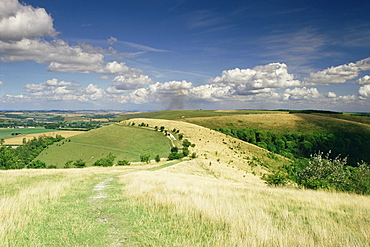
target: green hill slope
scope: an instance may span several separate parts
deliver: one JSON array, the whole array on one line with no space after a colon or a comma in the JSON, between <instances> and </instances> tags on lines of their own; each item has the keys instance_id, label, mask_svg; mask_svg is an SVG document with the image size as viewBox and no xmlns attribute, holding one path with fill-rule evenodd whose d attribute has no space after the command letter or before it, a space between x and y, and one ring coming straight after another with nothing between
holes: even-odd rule
<instances>
[{"instance_id":1,"label":"green hill slope","mask_svg":"<svg viewBox=\"0 0 370 247\"><path fill-rule=\"evenodd\" d=\"M171 147L169 139L165 137L162 133L143 128L120 125L112 125L90 131L67 139L59 143L54 144L45 150L36 158L47 163L49 165L55 165L62 168L66 161L82 159L86 162L86 165L91 165L97 160L101 158L106 157L109 152L113 153L117 156L115 161L125 159L131 161L140 161L140 155L146 153L151 155L152 159L157 155L161 157L167 157Z\"/></svg>"}]
</instances>

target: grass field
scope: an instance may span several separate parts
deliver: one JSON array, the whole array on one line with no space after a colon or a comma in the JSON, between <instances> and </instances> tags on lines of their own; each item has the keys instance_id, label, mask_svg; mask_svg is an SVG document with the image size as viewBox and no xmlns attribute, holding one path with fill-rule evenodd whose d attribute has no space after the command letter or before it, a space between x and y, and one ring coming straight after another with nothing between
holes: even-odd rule
<instances>
[{"instance_id":1,"label":"grass field","mask_svg":"<svg viewBox=\"0 0 370 247\"><path fill-rule=\"evenodd\" d=\"M187 118L183 120L185 121L213 129L220 128L232 128L236 129L249 128L253 128L267 131L279 134L288 133L311 134L316 132L327 133L344 132L342 131L358 133L362 131L370 132L370 126L364 119L361 123L361 118L368 118L366 117L352 116L341 118L337 117L337 115L311 114L290 114L275 112L275 114L257 114L241 115L221 116L209 117Z\"/></svg>"},{"instance_id":2,"label":"grass field","mask_svg":"<svg viewBox=\"0 0 370 247\"><path fill-rule=\"evenodd\" d=\"M81 169L27 170L0 171L0 241L3 246L186 246L319 246L369 246L370 226L368 217L370 213L370 197L351 194L267 187L256 178L242 182L230 181L226 176L214 177L196 160L164 166L145 165L125 167L93 167Z\"/></svg>"},{"instance_id":3,"label":"grass field","mask_svg":"<svg viewBox=\"0 0 370 247\"><path fill-rule=\"evenodd\" d=\"M47 163L49 165L55 165L62 168L66 161L82 159L86 162L86 165L90 165L99 159L107 156L110 151L117 156L116 161L124 159L131 161L140 161L140 155L145 153L150 154L152 159L157 155L161 157L167 157L170 151L170 141L162 133L143 128L125 126L123 125L112 125L89 131L54 144L45 150L36 158Z\"/></svg>"}]
</instances>

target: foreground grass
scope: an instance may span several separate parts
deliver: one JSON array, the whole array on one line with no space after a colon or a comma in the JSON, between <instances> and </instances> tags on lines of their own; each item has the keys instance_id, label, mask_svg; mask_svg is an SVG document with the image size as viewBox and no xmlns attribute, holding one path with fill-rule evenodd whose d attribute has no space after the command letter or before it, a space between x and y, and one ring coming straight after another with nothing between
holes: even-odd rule
<instances>
[{"instance_id":1,"label":"foreground grass","mask_svg":"<svg viewBox=\"0 0 370 247\"><path fill-rule=\"evenodd\" d=\"M328 192L306 191L261 187L247 187L240 184L227 182L214 179L158 171L156 172L140 172L128 174L121 177L121 182L126 184L124 193L129 200L132 209L140 216L133 224L139 230L136 236L140 242L140 246L368 246L370 233L369 219L370 209L370 197Z\"/></svg>"},{"instance_id":2,"label":"foreground grass","mask_svg":"<svg viewBox=\"0 0 370 247\"><path fill-rule=\"evenodd\" d=\"M21 170L0 172L1 191L0 198L0 246L369 246L370 227L369 223L370 197L341 193L334 193L319 191L283 189L229 181L208 176L182 174L182 164L171 163L158 165L157 170L152 166L141 166L52 170Z\"/></svg>"}]
</instances>

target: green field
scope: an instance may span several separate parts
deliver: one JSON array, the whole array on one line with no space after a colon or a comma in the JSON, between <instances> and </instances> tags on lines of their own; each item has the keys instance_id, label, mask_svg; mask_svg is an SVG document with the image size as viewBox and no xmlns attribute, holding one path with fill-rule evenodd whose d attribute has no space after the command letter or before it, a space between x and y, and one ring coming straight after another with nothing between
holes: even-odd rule
<instances>
[{"instance_id":1,"label":"green field","mask_svg":"<svg viewBox=\"0 0 370 247\"><path fill-rule=\"evenodd\" d=\"M10 134L15 133L21 133L22 135L39 133L54 132L57 130L50 129L46 129L42 127L39 127L35 128L26 128L8 129L0 129L0 139L6 139L14 137L16 137L16 136Z\"/></svg>"},{"instance_id":2,"label":"green field","mask_svg":"<svg viewBox=\"0 0 370 247\"><path fill-rule=\"evenodd\" d=\"M106 156L110 151L116 155L116 161L125 159L133 162L140 161L140 155L145 153L150 154L152 159L157 155L161 157L167 157L170 151L170 141L162 133L143 128L120 125L116 124L93 130L87 132L67 139L53 145L46 149L36 158L47 163L49 165L55 165L62 168L66 161L82 159L86 162L86 165L91 165L97 160Z\"/></svg>"}]
</instances>

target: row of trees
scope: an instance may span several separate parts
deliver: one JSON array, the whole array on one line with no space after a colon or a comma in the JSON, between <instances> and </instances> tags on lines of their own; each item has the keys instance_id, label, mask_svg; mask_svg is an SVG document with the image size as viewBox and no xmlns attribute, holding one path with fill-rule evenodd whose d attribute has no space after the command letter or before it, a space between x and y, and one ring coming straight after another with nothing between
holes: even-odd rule
<instances>
[{"instance_id":1,"label":"row of trees","mask_svg":"<svg viewBox=\"0 0 370 247\"><path fill-rule=\"evenodd\" d=\"M332 134L321 133L307 134L277 134L270 132L251 128L239 129L221 128L216 130L247 142L257 145L270 151L284 156L290 158L309 158L311 154L316 153L320 151L326 153L331 151L331 157L335 157L341 155L348 158L347 162L349 165L356 166L358 162L364 161L369 163L370 161L370 139L370 133L366 132L361 133L345 132L339 132Z\"/></svg>"},{"instance_id":2,"label":"row of trees","mask_svg":"<svg viewBox=\"0 0 370 247\"><path fill-rule=\"evenodd\" d=\"M15 149L5 146L0 146L0 169L19 169L27 167L30 168L44 168L47 166L39 161L32 161L47 147L55 142L59 142L65 138L59 135L55 137L47 136L44 135L37 138L27 141L24 138L23 145Z\"/></svg>"}]
</instances>

